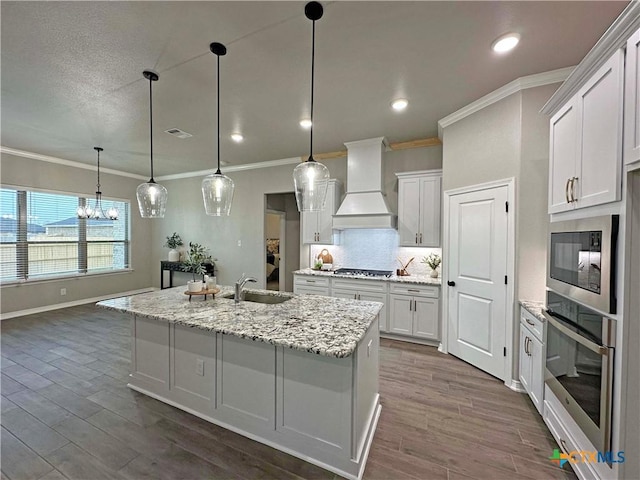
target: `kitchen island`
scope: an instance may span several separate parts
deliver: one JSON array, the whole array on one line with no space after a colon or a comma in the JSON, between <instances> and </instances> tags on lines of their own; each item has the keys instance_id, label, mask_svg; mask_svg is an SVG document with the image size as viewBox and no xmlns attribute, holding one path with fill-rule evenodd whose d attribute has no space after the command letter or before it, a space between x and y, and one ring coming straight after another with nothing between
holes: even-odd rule
<instances>
[{"instance_id":1,"label":"kitchen island","mask_svg":"<svg viewBox=\"0 0 640 480\"><path fill-rule=\"evenodd\" d=\"M347 478L357 479L362 476L380 411L378 388L378 315L382 305L378 303L308 295L296 295L263 290L247 290L247 300L235 304L232 287L223 287L213 300L188 300L182 287L102 301L98 306L132 314L132 365L128 387L221 426L320 466Z\"/></svg>"}]
</instances>

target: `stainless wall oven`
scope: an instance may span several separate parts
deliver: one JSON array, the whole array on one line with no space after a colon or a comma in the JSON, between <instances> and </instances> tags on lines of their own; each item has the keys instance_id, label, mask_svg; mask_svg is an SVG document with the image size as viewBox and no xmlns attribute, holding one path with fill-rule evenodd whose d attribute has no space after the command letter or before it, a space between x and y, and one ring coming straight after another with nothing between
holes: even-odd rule
<instances>
[{"instance_id":1,"label":"stainless wall oven","mask_svg":"<svg viewBox=\"0 0 640 480\"><path fill-rule=\"evenodd\" d=\"M547 286L557 292L598 310L610 313L616 313L616 291L615 287L616 265L616 251L619 219L618 214L570 221L551 223L549 236Z\"/></svg>"},{"instance_id":2,"label":"stainless wall oven","mask_svg":"<svg viewBox=\"0 0 640 480\"><path fill-rule=\"evenodd\" d=\"M566 409L595 447L602 452L611 450L611 426L614 358L615 354L616 321L596 312L554 292L547 291L547 307L544 315L547 320L545 383L563 404Z\"/></svg>"}]
</instances>

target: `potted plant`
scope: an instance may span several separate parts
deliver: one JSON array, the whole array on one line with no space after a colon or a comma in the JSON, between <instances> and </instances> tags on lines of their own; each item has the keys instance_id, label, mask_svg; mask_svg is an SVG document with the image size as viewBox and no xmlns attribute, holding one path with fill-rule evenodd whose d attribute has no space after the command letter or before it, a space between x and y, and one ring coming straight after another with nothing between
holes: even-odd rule
<instances>
[{"instance_id":1,"label":"potted plant","mask_svg":"<svg viewBox=\"0 0 640 480\"><path fill-rule=\"evenodd\" d=\"M210 263L212 259L207 250L207 249L200 244L195 242L190 242L189 245L190 249L189 250L187 259L182 264L182 270L192 274L192 280L187 283L188 290L191 292L198 292L203 290L203 280L206 272L205 263ZM202 276L201 280L196 280L196 275Z\"/></svg>"},{"instance_id":2,"label":"potted plant","mask_svg":"<svg viewBox=\"0 0 640 480\"><path fill-rule=\"evenodd\" d=\"M171 236L167 236L164 246L170 248L168 255L168 260L174 262L179 261L180 257L180 252L176 249L184 244L179 234L178 235L175 231Z\"/></svg>"},{"instance_id":3,"label":"potted plant","mask_svg":"<svg viewBox=\"0 0 640 480\"><path fill-rule=\"evenodd\" d=\"M432 278L436 278L440 275L437 269L441 263L441 258L438 254L432 253L427 256L423 258L421 262L426 264L431 270L430 275Z\"/></svg>"}]
</instances>

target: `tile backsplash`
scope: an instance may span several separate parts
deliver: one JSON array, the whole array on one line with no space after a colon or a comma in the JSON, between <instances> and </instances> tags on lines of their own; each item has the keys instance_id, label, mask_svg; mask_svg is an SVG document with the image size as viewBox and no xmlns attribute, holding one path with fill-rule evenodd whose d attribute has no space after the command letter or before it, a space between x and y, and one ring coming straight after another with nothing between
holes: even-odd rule
<instances>
[{"instance_id":1,"label":"tile backsplash","mask_svg":"<svg viewBox=\"0 0 640 480\"><path fill-rule=\"evenodd\" d=\"M385 270L395 270L400 267L398 259L399 257L405 265L413 256L415 258L408 268L409 273L416 275L426 275L430 273L430 268L425 264L421 263L422 258L432 253L442 254L441 248L398 247L399 238L397 230L385 229L349 229L337 234L340 243L336 245L310 245L310 252L309 265L313 265L313 259L317 258L320 251L325 248L330 252L334 260L334 269L339 267Z\"/></svg>"}]
</instances>

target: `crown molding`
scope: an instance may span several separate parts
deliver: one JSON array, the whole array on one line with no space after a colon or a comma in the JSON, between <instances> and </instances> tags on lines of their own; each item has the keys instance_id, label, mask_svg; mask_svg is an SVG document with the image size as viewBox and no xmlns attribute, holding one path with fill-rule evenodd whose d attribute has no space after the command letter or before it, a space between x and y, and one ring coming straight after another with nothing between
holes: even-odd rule
<instances>
[{"instance_id":1,"label":"crown molding","mask_svg":"<svg viewBox=\"0 0 640 480\"><path fill-rule=\"evenodd\" d=\"M232 165L224 167L224 172L233 172L250 170L254 169L267 168L300 163L301 161L300 157L292 157L294 158L289 158L260 162L232 166ZM157 181L174 180L195 177L200 177L215 173L216 169L214 169L195 171L155 177Z\"/></svg>"},{"instance_id":2,"label":"crown molding","mask_svg":"<svg viewBox=\"0 0 640 480\"><path fill-rule=\"evenodd\" d=\"M438 138L442 139L443 133L443 129L497 102L513 94L526 89L538 87L556 83L561 83L567 79L575 67L567 67L550 71L518 78L486 95L462 108L438 121Z\"/></svg>"},{"instance_id":3,"label":"crown molding","mask_svg":"<svg viewBox=\"0 0 640 480\"><path fill-rule=\"evenodd\" d=\"M576 67L563 84L554 94L541 109L541 113L551 116L575 94L583 84L585 80L589 78L611 57L616 50L625 46L628 38L640 28L640 0L633 0L625 9Z\"/></svg>"},{"instance_id":4,"label":"crown molding","mask_svg":"<svg viewBox=\"0 0 640 480\"><path fill-rule=\"evenodd\" d=\"M6 147L0 145L0 153L5 153L20 157L56 164L93 171L97 170L95 166L74 161L59 158L40 154ZM148 177L113 169L101 167L101 172L119 176L143 180L144 181L148 180Z\"/></svg>"}]
</instances>

